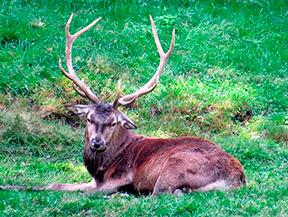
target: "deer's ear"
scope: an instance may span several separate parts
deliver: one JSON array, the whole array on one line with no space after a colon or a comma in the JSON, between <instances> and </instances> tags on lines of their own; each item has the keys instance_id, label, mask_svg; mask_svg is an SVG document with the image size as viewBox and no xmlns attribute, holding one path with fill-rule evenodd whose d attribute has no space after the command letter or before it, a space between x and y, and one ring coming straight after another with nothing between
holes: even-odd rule
<instances>
[{"instance_id":1,"label":"deer's ear","mask_svg":"<svg viewBox=\"0 0 288 217\"><path fill-rule=\"evenodd\" d=\"M88 105L67 105L64 107L73 113L79 116L86 116L89 110L90 106Z\"/></svg>"},{"instance_id":2,"label":"deer's ear","mask_svg":"<svg viewBox=\"0 0 288 217\"><path fill-rule=\"evenodd\" d=\"M131 120L131 119L127 117L124 113L121 112L118 117L118 120L125 129L135 129L137 128Z\"/></svg>"}]
</instances>

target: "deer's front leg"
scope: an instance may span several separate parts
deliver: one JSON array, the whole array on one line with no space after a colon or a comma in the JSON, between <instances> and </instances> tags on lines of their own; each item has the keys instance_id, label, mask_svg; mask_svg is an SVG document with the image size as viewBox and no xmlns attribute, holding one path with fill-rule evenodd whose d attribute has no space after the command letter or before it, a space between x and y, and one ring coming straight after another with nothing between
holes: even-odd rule
<instances>
[{"instance_id":1,"label":"deer's front leg","mask_svg":"<svg viewBox=\"0 0 288 217\"><path fill-rule=\"evenodd\" d=\"M121 187L132 183L133 178L133 174L132 172L125 175L121 176L122 177L117 179L113 178L110 178L107 180L101 183L97 183L97 187L90 189L89 189L85 192L88 194L98 193L96 192L114 193L118 191L117 190Z\"/></svg>"},{"instance_id":2,"label":"deer's front leg","mask_svg":"<svg viewBox=\"0 0 288 217\"><path fill-rule=\"evenodd\" d=\"M38 187L33 188L34 190L45 190L62 191L76 191L78 190L83 191L87 191L91 189L95 188L96 184L95 180L93 179L92 178L91 182L87 183L67 184L63 183L54 183L47 186L41 187L38 189Z\"/></svg>"}]
</instances>

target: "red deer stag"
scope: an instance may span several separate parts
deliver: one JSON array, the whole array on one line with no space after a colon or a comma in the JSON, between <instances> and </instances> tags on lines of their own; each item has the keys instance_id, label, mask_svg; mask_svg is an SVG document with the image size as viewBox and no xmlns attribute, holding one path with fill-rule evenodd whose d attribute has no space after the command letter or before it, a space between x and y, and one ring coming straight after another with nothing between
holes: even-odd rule
<instances>
[{"instance_id":1,"label":"red deer stag","mask_svg":"<svg viewBox=\"0 0 288 217\"><path fill-rule=\"evenodd\" d=\"M151 192L153 196L165 192L175 193L183 191L207 191L217 189L227 190L234 189L246 182L241 163L212 142L196 138L190 137L163 139L153 138L138 135L130 130L136 128L132 121L117 108L121 106L126 106L131 104L138 98L153 91L157 86L159 78L174 47L175 31L173 30L171 45L167 53L163 52L152 17L150 17L153 33L160 57L160 64L155 74L144 86L134 93L120 97L120 86L118 89L116 99L111 103L102 102L98 98L83 81L78 78L73 68L71 55L73 42L76 38L96 24L102 18L99 18L89 25L75 34L70 36L69 29L73 14L72 14L66 26L66 61L69 74L63 68L59 59L59 65L63 74L72 81L73 87L78 94L91 100L94 104L88 105L74 105L65 107L77 115L86 117L85 145L83 157L86 168L93 178L90 183L74 184L64 184L56 183L46 186L40 189L75 191L73 190L84 190L89 193L100 192L115 192L122 189L133 192Z\"/></svg>"}]
</instances>

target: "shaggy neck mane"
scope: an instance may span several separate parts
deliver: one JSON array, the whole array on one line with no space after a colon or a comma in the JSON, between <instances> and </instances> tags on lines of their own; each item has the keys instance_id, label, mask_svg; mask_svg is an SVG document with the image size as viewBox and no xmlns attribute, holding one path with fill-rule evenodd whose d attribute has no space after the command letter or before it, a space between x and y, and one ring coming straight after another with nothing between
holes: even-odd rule
<instances>
[{"instance_id":1,"label":"shaggy neck mane","mask_svg":"<svg viewBox=\"0 0 288 217\"><path fill-rule=\"evenodd\" d=\"M87 168L87 169L92 176L93 177L101 180L101 176L103 179L103 175L107 168L109 168L112 164L118 157L122 155L125 150L137 137L137 136L133 131L125 129L120 125L115 129L115 130L111 139L107 145L107 148L103 151L96 151L92 150L88 147L85 146L84 151L83 157L84 163ZM85 140L89 139L86 136L86 131L85 133ZM85 141L86 144L89 141Z\"/></svg>"}]
</instances>

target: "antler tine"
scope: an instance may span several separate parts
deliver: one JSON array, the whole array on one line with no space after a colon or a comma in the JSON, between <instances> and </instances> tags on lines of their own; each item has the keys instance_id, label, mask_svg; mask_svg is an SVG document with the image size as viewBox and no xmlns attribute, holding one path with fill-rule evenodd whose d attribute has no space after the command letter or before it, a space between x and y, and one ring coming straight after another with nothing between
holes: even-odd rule
<instances>
[{"instance_id":1,"label":"antler tine","mask_svg":"<svg viewBox=\"0 0 288 217\"><path fill-rule=\"evenodd\" d=\"M77 32L73 35L70 34L69 30L71 21L72 21L73 14L72 14L69 19L66 25L65 31L66 35L66 51L65 49L66 57L66 62L69 74L64 70L62 66L61 59L59 59L59 65L60 69L65 76L72 81L72 85L73 83L80 89L78 89L73 85L74 90L81 96L89 98L92 102L99 103L101 102L95 94L91 91L89 87L86 86L83 80L81 81L77 76L73 67L72 62L72 57L71 59L72 53L72 46L74 41L82 34L88 30L98 22L102 17L100 17L84 28Z\"/></svg>"},{"instance_id":2,"label":"antler tine","mask_svg":"<svg viewBox=\"0 0 288 217\"><path fill-rule=\"evenodd\" d=\"M150 17L152 28L153 33L156 44L160 57L160 62L158 68L156 72L153 76L142 88L135 92L128 95L124 96L117 101L119 102L115 103L115 104L124 106L132 103L138 98L153 91L156 87L159 81L159 78L162 73L169 58L173 50L175 42L175 29L173 30L171 43L169 49L167 53L164 53L160 42L159 39L156 28L151 15L150 16Z\"/></svg>"},{"instance_id":3,"label":"antler tine","mask_svg":"<svg viewBox=\"0 0 288 217\"><path fill-rule=\"evenodd\" d=\"M118 86L115 100L114 101L112 104L114 108L118 108L120 106L119 102L121 91L121 78L118 82Z\"/></svg>"},{"instance_id":4,"label":"antler tine","mask_svg":"<svg viewBox=\"0 0 288 217\"><path fill-rule=\"evenodd\" d=\"M74 82L72 82L72 86L75 92L76 92L81 96L85 98L86 97L88 96L83 92L76 87L78 86L75 86ZM82 80L83 80L83 79L82 78Z\"/></svg>"}]
</instances>

